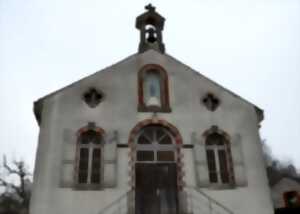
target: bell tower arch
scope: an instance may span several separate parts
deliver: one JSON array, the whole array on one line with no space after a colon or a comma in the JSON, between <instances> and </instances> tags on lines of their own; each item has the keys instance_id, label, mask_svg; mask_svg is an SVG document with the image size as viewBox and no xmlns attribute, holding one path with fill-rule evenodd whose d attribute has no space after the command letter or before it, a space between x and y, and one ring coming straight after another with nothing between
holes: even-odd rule
<instances>
[{"instance_id":1,"label":"bell tower arch","mask_svg":"<svg viewBox=\"0 0 300 214\"><path fill-rule=\"evenodd\" d=\"M140 42L138 52L141 53L145 52L149 49L153 49L162 53L166 52L165 51L165 48L162 37L162 33L164 25L165 18L163 17L155 11L155 7L150 4L145 7L147 11L136 18L136 28L141 31L140 32Z\"/></svg>"}]
</instances>

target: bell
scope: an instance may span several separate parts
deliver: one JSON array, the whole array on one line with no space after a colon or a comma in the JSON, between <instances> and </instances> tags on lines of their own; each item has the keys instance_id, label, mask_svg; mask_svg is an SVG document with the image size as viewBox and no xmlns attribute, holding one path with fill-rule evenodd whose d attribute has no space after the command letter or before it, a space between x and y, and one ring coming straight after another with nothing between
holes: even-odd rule
<instances>
[{"instance_id":1,"label":"bell","mask_svg":"<svg viewBox=\"0 0 300 214\"><path fill-rule=\"evenodd\" d=\"M148 31L148 39L147 37L148 42L152 43L156 42L157 39L156 38L155 30L152 28L151 27Z\"/></svg>"}]
</instances>

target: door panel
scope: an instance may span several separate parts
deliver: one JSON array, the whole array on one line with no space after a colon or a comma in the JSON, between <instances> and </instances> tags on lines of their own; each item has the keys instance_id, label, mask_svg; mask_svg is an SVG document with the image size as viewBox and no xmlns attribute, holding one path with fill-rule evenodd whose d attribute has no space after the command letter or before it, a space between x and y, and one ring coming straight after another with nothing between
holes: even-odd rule
<instances>
[{"instance_id":1,"label":"door panel","mask_svg":"<svg viewBox=\"0 0 300 214\"><path fill-rule=\"evenodd\" d=\"M135 194L136 202L136 214L148 214L155 213L159 214L157 204L158 204L158 200L156 196L156 182L154 177L155 173L155 166L154 168L152 164L137 164L136 167L136 196Z\"/></svg>"},{"instance_id":2,"label":"door panel","mask_svg":"<svg viewBox=\"0 0 300 214\"><path fill-rule=\"evenodd\" d=\"M178 209L177 196L177 187L176 182L177 178L176 171L176 163L160 164L148 164L136 163L136 193L135 197L136 201L136 214L176 214Z\"/></svg>"}]
</instances>

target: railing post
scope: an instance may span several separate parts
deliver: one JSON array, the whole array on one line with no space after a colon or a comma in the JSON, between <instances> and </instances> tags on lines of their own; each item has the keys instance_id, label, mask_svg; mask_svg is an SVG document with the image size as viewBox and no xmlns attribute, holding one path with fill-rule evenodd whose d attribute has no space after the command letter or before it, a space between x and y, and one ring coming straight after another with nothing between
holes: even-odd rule
<instances>
[{"instance_id":1,"label":"railing post","mask_svg":"<svg viewBox=\"0 0 300 214\"><path fill-rule=\"evenodd\" d=\"M131 191L129 192L128 193L127 198L128 210L128 214L134 214L134 208L135 210L134 204L135 206L134 201L134 195L133 193L135 192Z\"/></svg>"},{"instance_id":2,"label":"railing post","mask_svg":"<svg viewBox=\"0 0 300 214\"><path fill-rule=\"evenodd\" d=\"M194 212L193 199L191 194L193 193L189 193L189 197L190 195L189 199L191 202L191 208L190 212L193 213Z\"/></svg>"},{"instance_id":3,"label":"railing post","mask_svg":"<svg viewBox=\"0 0 300 214\"><path fill-rule=\"evenodd\" d=\"M209 208L208 214L218 213L221 214L234 214L230 209L226 207L222 204L214 199L204 192L199 189L198 189L194 187L187 187L188 190L192 190L196 192L195 193L202 195L208 202L208 210ZM189 204L193 206L193 202L194 198L192 198ZM216 210L214 209L222 209L222 212L215 212ZM199 200L195 199L197 203L196 206L198 205L198 201ZM207 203L204 204L206 204L205 207L207 206ZM190 196L187 197L190 199ZM200 200L199 203L201 203ZM193 214L198 214L196 213L195 213ZM204 202L203 200L202 202Z\"/></svg>"},{"instance_id":4,"label":"railing post","mask_svg":"<svg viewBox=\"0 0 300 214\"><path fill-rule=\"evenodd\" d=\"M212 204L210 199L209 202L209 213L212 214Z\"/></svg>"},{"instance_id":5,"label":"railing post","mask_svg":"<svg viewBox=\"0 0 300 214\"><path fill-rule=\"evenodd\" d=\"M118 210L119 210L118 214L121 214L121 201L122 200L118 201Z\"/></svg>"}]
</instances>

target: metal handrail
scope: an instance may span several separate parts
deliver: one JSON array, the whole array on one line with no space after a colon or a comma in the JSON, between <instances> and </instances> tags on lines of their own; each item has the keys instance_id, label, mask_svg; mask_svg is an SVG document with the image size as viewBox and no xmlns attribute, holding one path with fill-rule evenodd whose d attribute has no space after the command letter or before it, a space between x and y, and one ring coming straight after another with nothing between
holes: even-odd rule
<instances>
[{"instance_id":1,"label":"metal handrail","mask_svg":"<svg viewBox=\"0 0 300 214\"><path fill-rule=\"evenodd\" d=\"M210 213L213 213L213 208L212 204L216 205L220 208L224 210L227 214L234 214L234 212L230 210L230 209L219 202L204 192L198 188L197 188L190 186L186 186L187 189L193 190L195 191L207 199L209 203L209 207ZM190 203L194 203L193 202L192 200ZM195 206L192 204L193 208ZM198 203L200 202L198 201L197 201Z\"/></svg>"},{"instance_id":2,"label":"metal handrail","mask_svg":"<svg viewBox=\"0 0 300 214\"><path fill-rule=\"evenodd\" d=\"M97 214L99 214L116 213L110 209L114 209L119 212L118 213L118 214L120 213L121 214L121 209L123 209L122 202L125 202L127 206L124 207L128 210L127 211L126 213L128 213L130 209L131 197L133 190L130 190L123 194L115 200L110 204L103 209Z\"/></svg>"},{"instance_id":3,"label":"metal handrail","mask_svg":"<svg viewBox=\"0 0 300 214\"><path fill-rule=\"evenodd\" d=\"M203 213L208 214L212 214L214 213L223 214L234 214L234 212L198 188L196 188L191 186L187 186L184 188L188 191L185 192L188 193L188 197L186 198L187 202L191 204L191 210L187 210L182 213L197 214ZM123 194L99 212L98 214L122 214L120 213L132 214L134 210L133 197L133 190L130 190ZM201 203L201 200L203 204L203 197L208 203L208 207L204 207ZM189 189L190 190L197 194L190 194ZM205 208L209 208L208 209L205 213ZM218 212L216 211L220 211L221 208L222 212ZM202 197L202 200L199 198ZM197 211L198 209L198 212L194 212Z\"/></svg>"}]
</instances>

